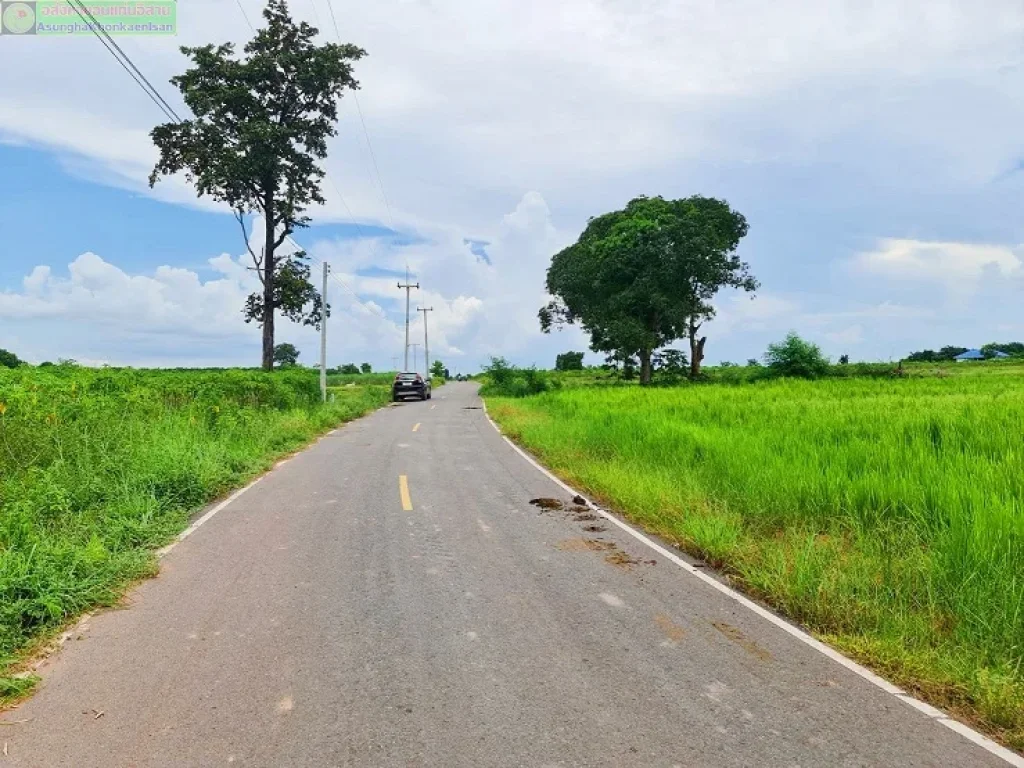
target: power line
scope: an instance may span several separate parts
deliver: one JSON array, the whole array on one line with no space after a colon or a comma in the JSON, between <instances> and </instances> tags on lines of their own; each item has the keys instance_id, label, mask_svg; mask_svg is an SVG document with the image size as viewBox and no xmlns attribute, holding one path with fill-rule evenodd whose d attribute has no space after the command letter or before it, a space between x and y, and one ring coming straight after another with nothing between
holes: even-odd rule
<instances>
[{"instance_id":1,"label":"power line","mask_svg":"<svg viewBox=\"0 0 1024 768\"><path fill-rule=\"evenodd\" d=\"M252 24L247 14L242 5L241 0L236 0L237 5L242 14L242 15L250 29L251 32L255 32L255 29Z\"/></svg>"},{"instance_id":2,"label":"power line","mask_svg":"<svg viewBox=\"0 0 1024 768\"><path fill-rule=\"evenodd\" d=\"M335 280L341 288L352 296L355 300L357 306L374 317L387 322L387 318L382 314L375 312L365 305L359 296L351 286L342 279L332 270L329 274L329 277ZM321 264L325 263L320 259L312 255L307 253L307 256L317 264ZM305 252L298 243L289 237L292 244Z\"/></svg>"},{"instance_id":3,"label":"power line","mask_svg":"<svg viewBox=\"0 0 1024 768\"><path fill-rule=\"evenodd\" d=\"M388 198L386 194L382 179L370 138L357 94L353 92L353 97L361 123L369 152L385 206L388 214L389 222L392 230L395 230L395 225Z\"/></svg>"},{"instance_id":4,"label":"power line","mask_svg":"<svg viewBox=\"0 0 1024 768\"><path fill-rule=\"evenodd\" d=\"M324 168L324 173L325 177L329 182L337 195L344 209L348 213L353 225L356 227L362 237L369 240L373 239L365 231L347 202L339 186L331 175L328 169ZM255 29L249 19L240 0L236 0L236 3L251 31L255 33ZM315 4L315 0L311 0L312 7L319 24L319 15ZM390 217L390 208L388 208L389 215L389 219L392 223L392 229L394 229L393 221ZM332 20L334 17L333 6L330 6ZM334 25L337 34L337 24L335 19Z\"/></svg>"},{"instance_id":5,"label":"power line","mask_svg":"<svg viewBox=\"0 0 1024 768\"><path fill-rule=\"evenodd\" d=\"M357 111L378 183L387 212L390 226L392 230L396 230L390 204L384 186L370 138L369 134L361 107L357 94L353 91L353 99L356 105ZM333 0L327 0L333 25L338 43L342 43L340 32L333 7Z\"/></svg>"},{"instance_id":6,"label":"power line","mask_svg":"<svg viewBox=\"0 0 1024 768\"><path fill-rule=\"evenodd\" d=\"M176 121L181 122L181 118L177 114L130 58L95 18L81 0L77 0L78 5L92 21L94 33L99 33L117 51L134 72L145 84L159 102L163 109L171 114Z\"/></svg>"},{"instance_id":7,"label":"power line","mask_svg":"<svg viewBox=\"0 0 1024 768\"><path fill-rule=\"evenodd\" d=\"M102 27L81 0L71 0L72 7L90 30L146 94L170 120L181 123L181 119L129 57Z\"/></svg>"}]
</instances>

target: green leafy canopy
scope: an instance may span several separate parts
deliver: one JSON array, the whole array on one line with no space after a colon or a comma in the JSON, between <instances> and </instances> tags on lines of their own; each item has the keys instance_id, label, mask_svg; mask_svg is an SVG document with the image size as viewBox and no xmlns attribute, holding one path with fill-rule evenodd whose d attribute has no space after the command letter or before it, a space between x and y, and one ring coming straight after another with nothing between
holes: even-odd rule
<instances>
[{"instance_id":1,"label":"green leafy canopy","mask_svg":"<svg viewBox=\"0 0 1024 768\"><path fill-rule=\"evenodd\" d=\"M547 289L554 299L538 313L544 332L561 323L578 323L591 335L593 350L639 354L649 380L651 352L699 328L702 321L715 315L711 299L724 286L753 292L758 284L735 251L749 228L744 217L722 200L695 196L677 200L639 196L622 209L591 219L578 241L554 256L547 274Z\"/></svg>"},{"instance_id":2,"label":"green leafy canopy","mask_svg":"<svg viewBox=\"0 0 1024 768\"><path fill-rule=\"evenodd\" d=\"M297 228L308 225L307 207L325 202L320 187L325 174L319 163L327 156L327 140L336 134L337 104L346 89L358 89L351 68L366 52L352 44L316 44L317 29L304 22L294 23L283 0L270 0L262 13L266 23L237 57L233 43L180 48L193 66L171 80L194 115L192 119L158 125L150 134L161 155L149 179L152 186L164 175L183 174L199 194L227 204L233 210L249 247L244 216L258 214L265 220L264 247L259 256L248 248L264 290L250 297L244 309L245 319L264 326L263 363L269 369L273 356L274 311L280 307L291 320L317 326L320 315L320 296L310 282L306 253L301 251L276 258L276 251Z\"/></svg>"}]
</instances>

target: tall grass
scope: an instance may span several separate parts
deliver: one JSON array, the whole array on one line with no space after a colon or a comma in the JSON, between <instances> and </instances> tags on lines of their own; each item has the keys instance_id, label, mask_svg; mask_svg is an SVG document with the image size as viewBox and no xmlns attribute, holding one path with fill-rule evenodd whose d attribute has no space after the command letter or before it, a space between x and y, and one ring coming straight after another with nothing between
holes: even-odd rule
<instances>
[{"instance_id":1,"label":"tall grass","mask_svg":"<svg viewBox=\"0 0 1024 768\"><path fill-rule=\"evenodd\" d=\"M277 373L103 370L59 366L43 369L0 370L0 701L24 691L25 681L3 676L34 639L90 607L113 603L127 583L153 571L153 550L183 528L192 511L270 465L274 458L301 445L326 428L355 417L387 400L385 387L363 387L337 393L333 402L321 406L317 374L300 370Z\"/></svg>"},{"instance_id":2,"label":"tall grass","mask_svg":"<svg viewBox=\"0 0 1024 768\"><path fill-rule=\"evenodd\" d=\"M734 386L687 386L675 389L571 388L519 400L493 399L490 408L501 425L556 470L627 512L637 521L731 571L741 584L837 645L940 703L975 718L1016 747L1024 744L1024 376L1008 376L1001 367L994 374L933 378L770 381Z\"/></svg>"},{"instance_id":3,"label":"tall grass","mask_svg":"<svg viewBox=\"0 0 1024 768\"><path fill-rule=\"evenodd\" d=\"M395 377L395 372L374 372L367 374L333 374L329 373L327 377L328 386L333 387L340 387L352 385L362 386L363 385L391 385Z\"/></svg>"}]
</instances>

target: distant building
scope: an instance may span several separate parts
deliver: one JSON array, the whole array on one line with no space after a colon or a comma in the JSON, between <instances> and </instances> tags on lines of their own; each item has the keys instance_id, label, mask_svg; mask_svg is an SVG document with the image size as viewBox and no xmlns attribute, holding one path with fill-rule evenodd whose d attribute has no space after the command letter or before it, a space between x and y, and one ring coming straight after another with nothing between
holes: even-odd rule
<instances>
[{"instance_id":1,"label":"distant building","mask_svg":"<svg viewBox=\"0 0 1024 768\"><path fill-rule=\"evenodd\" d=\"M986 359L985 355L978 349L970 349L953 358L958 362L981 360ZM992 356L993 359L1009 358L1008 354L996 350Z\"/></svg>"}]
</instances>

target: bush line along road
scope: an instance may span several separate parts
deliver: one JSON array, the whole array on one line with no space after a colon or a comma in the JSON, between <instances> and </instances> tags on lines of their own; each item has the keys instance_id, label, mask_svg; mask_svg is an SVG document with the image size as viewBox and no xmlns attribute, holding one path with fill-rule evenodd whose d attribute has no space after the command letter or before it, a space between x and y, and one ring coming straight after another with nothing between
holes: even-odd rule
<instances>
[{"instance_id":1,"label":"bush line along road","mask_svg":"<svg viewBox=\"0 0 1024 768\"><path fill-rule=\"evenodd\" d=\"M394 405L337 430L283 464L218 511L161 560L160 575L131 591L122 610L100 612L76 626L61 651L42 664L39 691L1 719L8 764L29 766L382 765L1005 765L1006 757L979 745L849 670L686 571L590 509L516 453L489 423L473 383L448 383L429 402ZM223 429L216 420L204 425L191 405L178 417L170 383L137 407L164 409L152 429L171 429L179 442L201 427L203 445ZM84 528L38 545L64 554L87 540L79 568L132 549L125 538L93 545ZM73 393L104 391L115 402L117 375L97 371L79 382ZM39 463L45 474L87 469L98 453ZM103 443L99 423L82 416L75 441L96 452ZM123 526L153 524L163 506L120 510ZM139 547L163 542L185 519L177 511ZM262 455L277 453L311 434L301 429ZM166 446L165 474L185 460ZM505 421L515 418L508 401L493 404ZM44 415L31 429L54 427ZM233 483L247 471L235 466Z\"/></svg>"}]
</instances>

